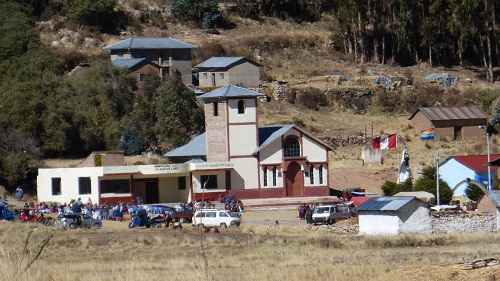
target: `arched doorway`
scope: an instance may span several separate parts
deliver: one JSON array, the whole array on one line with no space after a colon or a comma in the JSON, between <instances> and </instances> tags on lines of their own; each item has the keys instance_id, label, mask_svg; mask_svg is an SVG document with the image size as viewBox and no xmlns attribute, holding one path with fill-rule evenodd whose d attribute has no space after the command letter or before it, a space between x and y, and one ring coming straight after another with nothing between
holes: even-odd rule
<instances>
[{"instance_id":1,"label":"arched doorway","mask_svg":"<svg viewBox=\"0 0 500 281\"><path fill-rule=\"evenodd\" d=\"M291 197L302 196L302 179L301 166L296 162L291 162L288 166L286 172L286 196L287 196Z\"/></svg>"}]
</instances>

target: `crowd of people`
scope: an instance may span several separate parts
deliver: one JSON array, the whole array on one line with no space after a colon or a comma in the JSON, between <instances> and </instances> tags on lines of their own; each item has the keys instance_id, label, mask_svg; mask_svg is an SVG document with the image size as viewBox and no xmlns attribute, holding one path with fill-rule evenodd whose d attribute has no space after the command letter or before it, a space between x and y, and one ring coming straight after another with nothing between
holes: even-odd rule
<instances>
[{"instance_id":1,"label":"crowd of people","mask_svg":"<svg viewBox=\"0 0 500 281\"><path fill-rule=\"evenodd\" d=\"M299 206L298 211L298 215L299 219L303 220L307 220L306 221L307 224L311 224L313 223L312 214L313 216L314 205L312 208L310 205L306 205L305 202L303 205Z\"/></svg>"},{"instance_id":2,"label":"crowd of people","mask_svg":"<svg viewBox=\"0 0 500 281\"><path fill-rule=\"evenodd\" d=\"M240 199L239 201L234 194L228 195L230 194L226 194L224 197L221 193L219 196L219 201L220 203L224 203L225 207L225 210L241 213L245 210L242 203Z\"/></svg>"}]
</instances>

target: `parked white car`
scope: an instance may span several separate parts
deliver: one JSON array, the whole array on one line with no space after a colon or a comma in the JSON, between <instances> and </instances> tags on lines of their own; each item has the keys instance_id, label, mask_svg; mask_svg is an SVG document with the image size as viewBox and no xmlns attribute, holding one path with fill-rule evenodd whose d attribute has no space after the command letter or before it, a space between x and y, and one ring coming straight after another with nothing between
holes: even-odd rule
<instances>
[{"instance_id":1,"label":"parked white car","mask_svg":"<svg viewBox=\"0 0 500 281\"><path fill-rule=\"evenodd\" d=\"M203 209L195 212L192 219L192 224L196 226L217 227L237 226L238 227L241 223L241 217L237 214L233 212L225 210L209 209Z\"/></svg>"}]
</instances>

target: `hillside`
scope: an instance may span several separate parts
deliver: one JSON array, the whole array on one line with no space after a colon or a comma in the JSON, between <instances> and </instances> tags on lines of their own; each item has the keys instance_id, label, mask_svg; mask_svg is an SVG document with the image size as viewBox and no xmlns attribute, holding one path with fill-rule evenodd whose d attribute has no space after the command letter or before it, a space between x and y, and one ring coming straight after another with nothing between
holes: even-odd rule
<instances>
[{"instance_id":1,"label":"hillside","mask_svg":"<svg viewBox=\"0 0 500 281\"><path fill-rule=\"evenodd\" d=\"M102 47L133 36L166 36L175 38L198 46L193 55L193 65L213 56L245 56L262 64L262 88L272 97L273 91L270 82L278 80L290 89L318 88L321 92L330 91L369 90L387 93L383 86L377 85L373 80L378 77L404 77L414 82L397 93L401 95L418 87L423 90L429 83L422 78L431 73L447 72L463 81L451 89L438 91L444 96L473 92L485 87L500 87L486 83L483 71L476 67L430 68L425 61L410 67L401 67L391 64L355 64L352 57L334 50L330 43L333 18L325 15L320 21L311 23L298 23L265 17L257 21L229 15L234 28L205 31L170 18L163 28L150 24L142 24L139 28L125 30L118 35L96 33L86 29L73 29L65 24L62 18L39 22L38 29L41 33L42 42L64 56L73 58L74 63L100 58L106 59L109 55ZM433 163L433 143L427 144L419 140L419 132L413 130L408 118L412 112L400 108L413 108L418 105L400 104L394 108L394 112L377 110L373 102L362 112L357 112L334 101L315 110L306 108L299 103L291 104L284 98L260 104L259 120L261 124L284 123L302 123L305 129L325 140L348 138L353 136L364 137L370 141L370 136L385 133L399 133L405 138L409 148L412 166L414 170ZM338 189L354 187L364 187L371 191L380 191L379 187L386 180L395 180L397 168L397 151L383 151L383 165L369 167L363 166L360 158L363 142L355 144L349 143L338 145L331 157L331 186ZM442 140L434 143L447 142L447 148L440 151L442 159L450 155L476 153L486 153L486 142L449 142ZM325 74L336 71L341 73L341 81L326 78ZM145 12L136 10L125 2L123 8L132 13ZM495 135L492 141L492 153L499 150ZM136 158L128 162L138 162Z\"/></svg>"}]
</instances>

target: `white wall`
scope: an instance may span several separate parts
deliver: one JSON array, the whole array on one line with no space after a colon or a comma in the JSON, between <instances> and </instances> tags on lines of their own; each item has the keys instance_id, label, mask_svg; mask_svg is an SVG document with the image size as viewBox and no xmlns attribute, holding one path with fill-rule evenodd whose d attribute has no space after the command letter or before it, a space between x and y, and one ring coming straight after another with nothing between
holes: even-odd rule
<instances>
[{"instance_id":1,"label":"white wall","mask_svg":"<svg viewBox=\"0 0 500 281\"><path fill-rule=\"evenodd\" d=\"M261 188L280 188L284 186L283 181L283 174L281 170L281 167L276 167L276 185L273 185L273 172L272 168L268 169L267 170L267 186L264 186L264 170L260 168L260 184Z\"/></svg>"},{"instance_id":2,"label":"white wall","mask_svg":"<svg viewBox=\"0 0 500 281\"><path fill-rule=\"evenodd\" d=\"M230 160L234 165L234 170L231 171L231 189L251 189L258 188L259 184L258 179L259 172L257 159L252 157L253 158L234 158Z\"/></svg>"},{"instance_id":3,"label":"white wall","mask_svg":"<svg viewBox=\"0 0 500 281\"><path fill-rule=\"evenodd\" d=\"M240 99L230 99L227 101L228 103L229 112L228 117L229 123L233 123L256 122L257 118L256 99L242 99L245 102L246 110L244 114L238 114L238 102Z\"/></svg>"},{"instance_id":4,"label":"white wall","mask_svg":"<svg viewBox=\"0 0 500 281\"><path fill-rule=\"evenodd\" d=\"M413 200L400 209L398 213L400 220L400 229L400 233L407 233L428 234L432 233L432 228L430 216L429 209L423 206L423 204L416 200ZM406 221L401 220L401 219L406 218Z\"/></svg>"},{"instance_id":5,"label":"white wall","mask_svg":"<svg viewBox=\"0 0 500 281\"><path fill-rule=\"evenodd\" d=\"M302 142L303 148L303 152L304 156L307 156L307 160L310 162L326 162L327 160L327 152L325 148L305 135L303 135Z\"/></svg>"},{"instance_id":6,"label":"white wall","mask_svg":"<svg viewBox=\"0 0 500 281\"><path fill-rule=\"evenodd\" d=\"M359 213L359 234L366 235L397 235L399 232L399 218L395 212L390 212L364 211Z\"/></svg>"},{"instance_id":7,"label":"white wall","mask_svg":"<svg viewBox=\"0 0 500 281\"><path fill-rule=\"evenodd\" d=\"M448 183L449 187L453 189L455 185L459 182L468 178L474 179L475 172L465 166L459 162L454 159L451 159L446 162L441 164L439 168L439 173L441 179ZM454 192L454 196L460 196L465 194L465 190L468 186L465 184L461 184Z\"/></svg>"},{"instance_id":8,"label":"white wall","mask_svg":"<svg viewBox=\"0 0 500 281\"><path fill-rule=\"evenodd\" d=\"M254 124L247 125L229 125L229 147L230 157L235 156L245 156L252 155L252 153L257 147L257 141L256 137L257 133L257 126Z\"/></svg>"},{"instance_id":9,"label":"white wall","mask_svg":"<svg viewBox=\"0 0 500 281\"><path fill-rule=\"evenodd\" d=\"M61 203L68 202L72 199L76 199L80 198L85 204L89 197L91 198L92 202L98 202L98 184L99 176L102 176L103 172L103 167L87 167L85 168L68 168L46 169L39 169L39 173L37 179L37 197L39 201L50 202L57 202ZM91 177L91 195L79 195L79 177ZM52 178L61 178L61 195L52 195Z\"/></svg>"},{"instance_id":10,"label":"white wall","mask_svg":"<svg viewBox=\"0 0 500 281\"><path fill-rule=\"evenodd\" d=\"M282 140L283 139L279 138L268 145L260 151L259 152L259 158L261 162L261 164L265 165L266 164L272 164L281 163L282 161Z\"/></svg>"}]
</instances>

